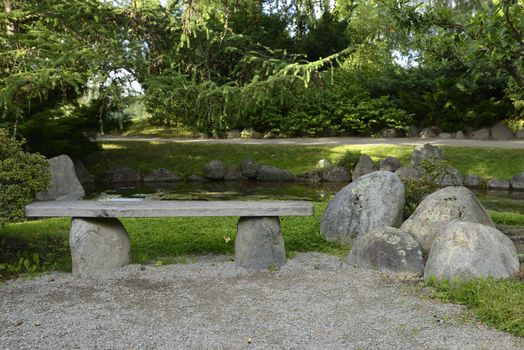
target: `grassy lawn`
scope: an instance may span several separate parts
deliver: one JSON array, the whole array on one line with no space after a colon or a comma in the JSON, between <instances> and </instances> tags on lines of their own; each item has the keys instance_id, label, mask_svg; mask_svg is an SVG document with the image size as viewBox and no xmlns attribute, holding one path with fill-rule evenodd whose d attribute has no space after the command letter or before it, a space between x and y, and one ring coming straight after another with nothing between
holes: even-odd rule
<instances>
[{"instance_id":1,"label":"grassy lawn","mask_svg":"<svg viewBox=\"0 0 524 350\"><path fill-rule=\"evenodd\" d=\"M203 166L210 160L215 159L221 160L231 165L238 165L242 159L249 157L262 164L276 166L290 171L295 174L300 174L312 170L320 159L329 159L335 162L347 151L359 152L369 155L375 161L391 156L399 158L403 165L409 165L413 146L359 145L349 145L332 147L326 146L268 145L250 145L144 142L124 141L126 142L107 142L102 144L103 150L97 159L102 159L98 164L92 163L87 165L92 171L100 173L105 170L123 167L131 167L145 174L157 168L163 167L176 172L186 177L192 174L201 174ZM451 165L458 168L464 175L475 174L484 179L496 178L503 179L508 179L513 175L524 170L524 150L452 147L442 147L444 152Z\"/></svg>"}]
</instances>

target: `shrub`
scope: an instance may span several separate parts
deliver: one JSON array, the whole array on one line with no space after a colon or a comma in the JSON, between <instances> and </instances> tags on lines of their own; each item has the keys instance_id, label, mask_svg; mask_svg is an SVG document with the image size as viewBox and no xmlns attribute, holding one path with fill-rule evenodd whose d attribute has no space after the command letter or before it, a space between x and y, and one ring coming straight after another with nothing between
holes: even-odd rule
<instances>
[{"instance_id":1,"label":"shrub","mask_svg":"<svg viewBox=\"0 0 524 350\"><path fill-rule=\"evenodd\" d=\"M47 171L47 162L44 157L38 154L27 153L23 151L23 141L18 141L11 138L5 129L0 129L0 225L21 220L24 216L24 207L31 202L35 194L46 189L49 182L49 175Z\"/></svg>"},{"instance_id":2,"label":"shrub","mask_svg":"<svg viewBox=\"0 0 524 350\"><path fill-rule=\"evenodd\" d=\"M347 150L335 164L344 168L351 172L355 167L359 160L361 156L361 152L359 151L355 151Z\"/></svg>"},{"instance_id":3,"label":"shrub","mask_svg":"<svg viewBox=\"0 0 524 350\"><path fill-rule=\"evenodd\" d=\"M424 172L420 178L403 178L402 180L405 186L405 201L404 216L409 217L424 198L428 195L439 189L439 186L443 178L447 173L447 168L449 167L449 163L444 160L434 158L429 160L422 160L420 166Z\"/></svg>"}]
</instances>

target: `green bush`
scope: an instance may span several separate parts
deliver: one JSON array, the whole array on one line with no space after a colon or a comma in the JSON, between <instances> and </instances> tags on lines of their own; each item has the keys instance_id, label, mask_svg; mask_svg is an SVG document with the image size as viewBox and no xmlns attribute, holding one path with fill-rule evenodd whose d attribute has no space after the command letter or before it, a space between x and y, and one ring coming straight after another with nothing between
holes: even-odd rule
<instances>
[{"instance_id":1,"label":"green bush","mask_svg":"<svg viewBox=\"0 0 524 350\"><path fill-rule=\"evenodd\" d=\"M443 178L447 173L447 169L449 165L448 161L437 159L430 159L428 160L422 160L420 166L423 172L420 178L401 178L405 186L405 201L404 216L409 217L424 198L428 195L434 192L440 188L440 184Z\"/></svg>"},{"instance_id":2,"label":"green bush","mask_svg":"<svg viewBox=\"0 0 524 350\"><path fill-rule=\"evenodd\" d=\"M49 182L49 175L47 171L47 162L45 158L38 154L27 153L22 150L23 142L18 141L10 138L8 132L4 129L0 129L0 225L21 220L24 216L24 207L31 202L35 194L46 189Z\"/></svg>"},{"instance_id":3,"label":"green bush","mask_svg":"<svg viewBox=\"0 0 524 350\"><path fill-rule=\"evenodd\" d=\"M355 167L359 160L361 156L361 152L359 151L354 151L348 150L344 152L344 153L336 162L335 164L344 168L351 172Z\"/></svg>"}]
</instances>

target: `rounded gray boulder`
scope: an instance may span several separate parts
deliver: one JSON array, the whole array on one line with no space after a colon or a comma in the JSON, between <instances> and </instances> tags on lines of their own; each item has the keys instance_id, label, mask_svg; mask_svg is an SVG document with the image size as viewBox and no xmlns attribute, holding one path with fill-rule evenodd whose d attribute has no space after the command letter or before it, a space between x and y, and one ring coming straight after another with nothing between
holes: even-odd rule
<instances>
[{"instance_id":1,"label":"rounded gray boulder","mask_svg":"<svg viewBox=\"0 0 524 350\"><path fill-rule=\"evenodd\" d=\"M378 171L363 176L340 190L328 204L321 221L320 228L321 234L326 240L350 243L354 237L364 234L379 227L396 226L400 225L402 218L405 197L404 192L404 185L397 175L390 172Z\"/></svg>"},{"instance_id":2,"label":"rounded gray boulder","mask_svg":"<svg viewBox=\"0 0 524 350\"><path fill-rule=\"evenodd\" d=\"M456 278L463 280L471 278L480 277L509 278L517 274L520 266L515 246L511 239L495 228L481 224L454 220L447 224L439 233L432 245L428 258L423 279L428 280L434 276L439 280L445 279L451 283Z\"/></svg>"},{"instance_id":3,"label":"rounded gray boulder","mask_svg":"<svg viewBox=\"0 0 524 350\"><path fill-rule=\"evenodd\" d=\"M227 167L224 162L223 162L219 160L210 160L204 167L203 171L203 175L206 179L213 180L220 180L224 179L225 176L227 171Z\"/></svg>"},{"instance_id":4,"label":"rounded gray boulder","mask_svg":"<svg viewBox=\"0 0 524 350\"><path fill-rule=\"evenodd\" d=\"M422 276L424 267L423 255L418 242L409 234L396 228L390 227L374 229L370 232L356 238L351 251L347 258L346 263L353 266L393 273L402 273Z\"/></svg>"},{"instance_id":5,"label":"rounded gray boulder","mask_svg":"<svg viewBox=\"0 0 524 350\"><path fill-rule=\"evenodd\" d=\"M455 219L482 224L494 227L494 223L482 205L471 191L465 187L458 186L456 187L446 187L427 196L418 206L413 213L402 225L400 229L413 235L420 244L424 252L428 253L435 238L440 230L451 221Z\"/></svg>"},{"instance_id":6,"label":"rounded gray boulder","mask_svg":"<svg viewBox=\"0 0 524 350\"><path fill-rule=\"evenodd\" d=\"M378 170L377 166L368 155L361 155L358 162L355 167L355 168L352 173L352 180L354 181L362 176L373 172Z\"/></svg>"}]
</instances>

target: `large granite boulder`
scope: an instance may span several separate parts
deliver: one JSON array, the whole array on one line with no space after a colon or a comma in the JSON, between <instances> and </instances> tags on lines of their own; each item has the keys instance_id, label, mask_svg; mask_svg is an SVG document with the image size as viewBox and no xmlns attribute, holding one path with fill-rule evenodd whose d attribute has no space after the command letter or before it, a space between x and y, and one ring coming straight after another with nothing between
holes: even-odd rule
<instances>
[{"instance_id":1,"label":"large granite boulder","mask_svg":"<svg viewBox=\"0 0 524 350\"><path fill-rule=\"evenodd\" d=\"M401 163L400 160L394 157L388 157L383 159L382 159L379 164L379 170L382 171L387 171L394 172L401 167Z\"/></svg>"},{"instance_id":2,"label":"large granite boulder","mask_svg":"<svg viewBox=\"0 0 524 350\"><path fill-rule=\"evenodd\" d=\"M425 253L428 253L435 238L441 229L452 220L457 219L470 222L479 223L494 227L494 223L482 205L473 193L465 187L446 187L427 196L419 205L412 214L402 225L400 229L413 235L417 239Z\"/></svg>"},{"instance_id":3,"label":"large granite boulder","mask_svg":"<svg viewBox=\"0 0 524 350\"><path fill-rule=\"evenodd\" d=\"M354 181L358 179L360 177L378 170L377 166L368 155L361 155L358 162L355 167L352 173L352 180Z\"/></svg>"},{"instance_id":4,"label":"large granite boulder","mask_svg":"<svg viewBox=\"0 0 524 350\"><path fill-rule=\"evenodd\" d=\"M324 181L329 182L344 182L346 183L351 181L351 176L349 172L344 168L340 166L336 166L324 172L323 177Z\"/></svg>"},{"instance_id":5,"label":"large granite boulder","mask_svg":"<svg viewBox=\"0 0 524 350\"><path fill-rule=\"evenodd\" d=\"M524 190L524 172L519 173L511 177L510 183L512 188L518 190Z\"/></svg>"},{"instance_id":6,"label":"large granite boulder","mask_svg":"<svg viewBox=\"0 0 524 350\"><path fill-rule=\"evenodd\" d=\"M40 192L36 194L36 200L40 201L59 200L78 200L84 198L85 192L76 174L73 162L69 156L65 155L61 155L56 157L55 157L48 160L48 170L51 176L49 189L44 192Z\"/></svg>"},{"instance_id":7,"label":"large granite boulder","mask_svg":"<svg viewBox=\"0 0 524 350\"><path fill-rule=\"evenodd\" d=\"M257 181L278 182L283 182L292 181L296 178L289 172L272 166L261 166L257 172L256 177Z\"/></svg>"},{"instance_id":8,"label":"large granite boulder","mask_svg":"<svg viewBox=\"0 0 524 350\"><path fill-rule=\"evenodd\" d=\"M430 161L434 159L441 160L445 160L444 154L440 148L427 143L420 147L415 149L412 154L412 158L411 163L413 167L419 166L421 161L424 160Z\"/></svg>"},{"instance_id":9,"label":"large granite boulder","mask_svg":"<svg viewBox=\"0 0 524 350\"><path fill-rule=\"evenodd\" d=\"M203 169L203 174L206 179L213 180L223 180L225 176L227 171L227 167L225 163L219 160L212 160L207 163L206 164Z\"/></svg>"},{"instance_id":10,"label":"large granite boulder","mask_svg":"<svg viewBox=\"0 0 524 350\"><path fill-rule=\"evenodd\" d=\"M501 122L500 122L490 128L490 132L492 140L507 140L515 138L515 136L512 130L503 123Z\"/></svg>"},{"instance_id":11,"label":"large granite boulder","mask_svg":"<svg viewBox=\"0 0 524 350\"><path fill-rule=\"evenodd\" d=\"M355 239L350 253L347 258L346 263L353 266L393 273L398 273L413 274L418 276L422 276L424 267L423 255L418 242L409 234L396 228L390 227L383 227L371 231Z\"/></svg>"},{"instance_id":12,"label":"large granite boulder","mask_svg":"<svg viewBox=\"0 0 524 350\"><path fill-rule=\"evenodd\" d=\"M247 158L242 160L240 166L242 175L249 179L255 179L257 175L258 170L260 169L260 165L255 161L251 159Z\"/></svg>"},{"instance_id":13,"label":"large granite boulder","mask_svg":"<svg viewBox=\"0 0 524 350\"><path fill-rule=\"evenodd\" d=\"M441 229L433 243L427 261L424 277L426 281L434 276L439 280L445 279L451 283L455 278L464 279L479 277L508 278L516 275L520 267L516 249L512 240L495 228L477 223L466 222L453 220Z\"/></svg>"},{"instance_id":14,"label":"large granite boulder","mask_svg":"<svg viewBox=\"0 0 524 350\"><path fill-rule=\"evenodd\" d=\"M176 174L164 168L158 168L160 169L155 169L152 173L145 176L144 178L144 182L147 183L157 183L176 182L181 180L181 178Z\"/></svg>"},{"instance_id":15,"label":"large granite boulder","mask_svg":"<svg viewBox=\"0 0 524 350\"><path fill-rule=\"evenodd\" d=\"M363 176L339 191L329 203L323 215L320 226L321 235L328 240L341 242L350 243L354 237L365 234L376 228L391 226L397 226L401 223L405 199L403 182L394 173L378 171Z\"/></svg>"}]
</instances>

